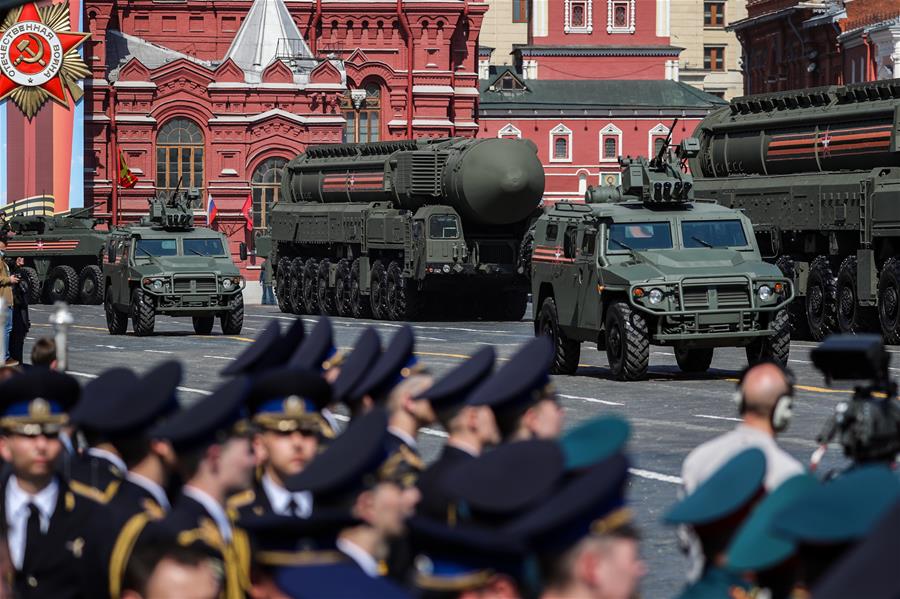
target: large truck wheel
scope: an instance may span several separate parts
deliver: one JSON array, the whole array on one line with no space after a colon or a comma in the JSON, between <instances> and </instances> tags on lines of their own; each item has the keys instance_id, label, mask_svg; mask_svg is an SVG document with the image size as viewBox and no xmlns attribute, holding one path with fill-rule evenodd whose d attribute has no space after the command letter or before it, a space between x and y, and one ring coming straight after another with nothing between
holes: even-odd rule
<instances>
[{"instance_id":1,"label":"large truck wheel","mask_svg":"<svg viewBox=\"0 0 900 599\"><path fill-rule=\"evenodd\" d=\"M313 258L309 258L305 264L302 276L302 292L303 302L306 313L313 315L317 315L321 312L318 299L318 262Z\"/></svg>"},{"instance_id":2,"label":"large truck wheel","mask_svg":"<svg viewBox=\"0 0 900 599\"><path fill-rule=\"evenodd\" d=\"M577 370L580 357L581 342L568 339L564 332L559 328L558 313L555 301L551 296L543 300L537 323L537 334L548 337L554 345L555 351L554 361L551 367L551 374L574 374Z\"/></svg>"},{"instance_id":3,"label":"large truck wheel","mask_svg":"<svg viewBox=\"0 0 900 599\"><path fill-rule=\"evenodd\" d=\"M884 264L879 279L879 302L878 311L881 328L885 343L892 344L900 344L900 261L896 258L890 258Z\"/></svg>"},{"instance_id":4,"label":"large truck wheel","mask_svg":"<svg viewBox=\"0 0 900 599\"><path fill-rule=\"evenodd\" d=\"M334 296L335 302L335 311L338 316L349 317L353 317L352 306L352 282L351 266L349 260L345 259L338 260L336 270Z\"/></svg>"},{"instance_id":5,"label":"large truck wheel","mask_svg":"<svg viewBox=\"0 0 900 599\"><path fill-rule=\"evenodd\" d=\"M370 278L370 295L369 295L372 317L379 320L385 320L389 319L389 315L387 307L387 279L385 266L381 260L377 260L371 265Z\"/></svg>"},{"instance_id":6,"label":"large truck wheel","mask_svg":"<svg viewBox=\"0 0 900 599\"><path fill-rule=\"evenodd\" d=\"M289 258L282 257L277 264L275 292L279 310L283 313L292 313L293 309L290 294L291 289L290 284L291 279L290 276L291 264Z\"/></svg>"},{"instance_id":7,"label":"large truck wheel","mask_svg":"<svg viewBox=\"0 0 900 599\"><path fill-rule=\"evenodd\" d=\"M857 289L857 257L849 256L843 260L840 267L837 280L836 311L836 317L838 328L843 334L854 334L877 330L877 311L871 307L859 305Z\"/></svg>"},{"instance_id":8,"label":"large truck wheel","mask_svg":"<svg viewBox=\"0 0 900 599\"><path fill-rule=\"evenodd\" d=\"M334 317L337 313L335 295L333 289L329 288L329 278L331 263L329 259L324 259L319 262L317 272L317 300L322 313Z\"/></svg>"},{"instance_id":9,"label":"large truck wheel","mask_svg":"<svg viewBox=\"0 0 900 599\"><path fill-rule=\"evenodd\" d=\"M806 312L806 298L796 295L789 305L788 308L790 319L792 338L796 340L803 339L809 339L810 335ZM776 260L775 264L780 270L784 276L793 282L796 280L796 268L795 263L792 257L786 255L782 255Z\"/></svg>"},{"instance_id":10,"label":"large truck wheel","mask_svg":"<svg viewBox=\"0 0 900 599\"><path fill-rule=\"evenodd\" d=\"M403 321L413 321L419 319L421 304L419 291L416 287L415 280L402 277L402 268L398 262L391 261L387 270L388 287L387 291L389 312L392 320Z\"/></svg>"},{"instance_id":11,"label":"large truck wheel","mask_svg":"<svg viewBox=\"0 0 900 599\"><path fill-rule=\"evenodd\" d=\"M41 285L39 277L36 270L30 267L20 267L17 272L18 277L26 282L28 290L27 300L29 304L36 304L40 301L41 295Z\"/></svg>"},{"instance_id":12,"label":"large truck wheel","mask_svg":"<svg viewBox=\"0 0 900 599\"><path fill-rule=\"evenodd\" d=\"M674 347L674 352L677 364L680 370L685 373L694 374L705 373L710 367L714 354L714 348L688 348L679 344Z\"/></svg>"},{"instance_id":13,"label":"large truck wheel","mask_svg":"<svg viewBox=\"0 0 900 599\"><path fill-rule=\"evenodd\" d=\"M78 286L80 303L88 305L97 305L102 303L104 298L104 279L100 267L96 265L90 265L83 267L79 274L79 282Z\"/></svg>"},{"instance_id":14,"label":"large truck wheel","mask_svg":"<svg viewBox=\"0 0 900 599\"><path fill-rule=\"evenodd\" d=\"M60 301L70 304L75 303L78 298L78 277L74 269L67 265L61 265L56 267L51 270L44 285L45 293L45 301L50 304Z\"/></svg>"},{"instance_id":15,"label":"large truck wheel","mask_svg":"<svg viewBox=\"0 0 900 599\"><path fill-rule=\"evenodd\" d=\"M128 314L120 312L115 308L113 304L110 290L106 288L104 306L108 330L111 335L121 335L126 334L128 322Z\"/></svg>"},{"instance_id":16,"label":"large truck wheel","mask_svg":"<svg viewBox=\"0 0 900 599\"><path fill-rule=\"evenodd\" d=\"M307 313L303 297L303 272L305 268L305 261L299 257L295 257L291 263L290 276L290 291L289 295L293 313L300 315Z\"/></svg>"},{"instance_id":17,"label":"large truck wheel","mask_svg":"<svg viewBox=\"0 0 900 599\"><path fill-rule=\"evenodd\" d=\"M351 301L351 313L354 318L372 318L370 299L362 295L360 281L360 261L357 259L353 261L351 268L351 284L350 291Z\"/></svg>"},{"instance_id":18,"label":"large truck wheel","mask_svg":"<svg viewBox=\"0 0 900 599\"><path fill-rule=\"evenodd\" d=\"M775 362L783 367L787 367L789 357L791 334L788 310L782 309L777 312L772 323L773 335L755 340L745 348L748 364L752 365L766 361Z\"/></svg>"},{"instance_id":19,"label":"large truck wheel","mask_svg":"<svg viewBox=\"0 0 900 599\"><path fill-rule=\"evenodd\" d=\"M193 316L192 319L193 327L196 334L201 335L207 335L211 334L215 320L215 316Z\"/></svg>"},{"instance_id":20,"label":"large truck wheel","mask_svg":"<svg viewBox=\"0 0 900 599\"><path fill-rule=\"evenodd\" d=\"M620 301L611 305L608 309L605 322L606 334L606 351L611 372L614 378L625 381L638 380L645 376L649 365L649 336L647 324L642 315L633 311L629 305L624 302Z\"/></svg>"},{"instance_id":21,"label":"large truck wheel","mask_svg":"<svg viewBox=\"0 0 900 599\"><path fill-rule=\"evenodd\" d=\"M811 264L809 269L806 292L806 312L810 333L814 341L820 341L835 330L836 292L835 278L827 256L818 256Z\"/></svg>"},{"instance_id":22,"label":"large truck wheel","mask_svg":"<svg viewBox=\"0 0 900 599\"><path fill-rule=\"evenodd\" d=\"M244 306L242 293L238 293L232 301L229 312L220 315L220 326L223 334L228 335L237 335L241 333L244 317Z\"/></svg>"},{"instance_id":23,"label":"large truck wheel","mask_svg":"<svg viewBox=\"0 0 900 599\"><path fill-rule=\"evenodd\" d=\"M155 308L150 298L139 288L135 288L132 293L131 312L132 324L135 335L140 336L146 336L153 333L155 326Z\"/></svg>"}]
</instances>

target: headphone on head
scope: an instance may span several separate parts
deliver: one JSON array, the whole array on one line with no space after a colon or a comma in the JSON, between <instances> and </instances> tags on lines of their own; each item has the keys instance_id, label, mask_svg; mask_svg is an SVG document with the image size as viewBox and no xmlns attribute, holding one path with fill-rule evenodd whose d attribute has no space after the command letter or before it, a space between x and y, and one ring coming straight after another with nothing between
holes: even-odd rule
<instances>
[{"instance_id":1,"label":"headphone on head","mask_svg":"<svg viewBox=\"0 0 900 599\"><path fill-rule=\"evenodd\" d=\"M787 391L776 400L770 416L770 422L774 431L781 432L787 429L792 418L793 412L794 376L791 370L773 361L764 361L747 367L740 373L737 383L737 387L733 395L733 400L742 416L746 411L746 400L743 389L743 383L749 371L762 364L771 364L777 367L784 377L788 387Z\"/></svg>"}]
</instances>

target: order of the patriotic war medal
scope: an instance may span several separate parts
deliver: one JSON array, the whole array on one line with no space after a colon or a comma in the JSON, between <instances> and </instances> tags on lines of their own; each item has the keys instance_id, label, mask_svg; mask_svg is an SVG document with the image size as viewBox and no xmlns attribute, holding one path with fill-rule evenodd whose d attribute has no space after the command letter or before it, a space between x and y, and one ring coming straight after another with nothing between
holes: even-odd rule
<instances>
[{"instance_id":1,"label":"order of the patriotic war medal","mask_svg":"<svg viewBox=\"0 0 900 599\"><path fill-rule=\"evenodd\" d=\"M78 48L91 34L71 31L68 3L61 3L39 8L34 4L25 5L19 11L13 10L0 25L0 100L9 98L30 120L47 100L51 99L68 108L65 88L76 102L84 95L76 81L89 75L89 69L78 53Z\"/></svg>"}]
</instances>

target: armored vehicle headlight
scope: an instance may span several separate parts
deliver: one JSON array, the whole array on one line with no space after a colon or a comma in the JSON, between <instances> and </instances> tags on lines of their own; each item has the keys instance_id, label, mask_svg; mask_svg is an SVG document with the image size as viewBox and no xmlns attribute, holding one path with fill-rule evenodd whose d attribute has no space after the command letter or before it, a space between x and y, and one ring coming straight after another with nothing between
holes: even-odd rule
<instances>
[{"instance_id":1,"label":"armored vehicle headlight","mask_svg":"<svg viewBox=\"0 0 900 599\"><path fill-rule=\"evenodd\" d=\"M157 280L153 280L152 285L153 290L157 291L161 291L163 288L163 281L159 279L155 279Z\"/></svg>"},{"instance_id":2,"label":"armored vehicle headlight","mask_svg":"<svg viewBox=\"0 0 900 599\"><path fill-rule=\"evenodd\" d=\"M227 290L231 289L233 285L233 283L232 279L227 278L223 279L222 284L223 288Z\"/></svg>"},{"instance_id":3,"label":"armored vehicle headlight","mask_svg":"<svg viewBox=\"0 0 900 599\"><path fill-rule=\"evenodd\" d=\"M661 289L655 288L649 292L648 297L650 304L659 304L663 299L664 295Z\"/></svg>"},{"instance_id":4,"label":"armored vehicle headlight","mask_svg":"<svg viewBox=\"0 0 900 599\"><path fill-rule=\"evenodd\" d=\"M450 265L448 264L444 264L442 268L443 273L448 274L450 273L451 269Z\"/></svg>"},{"instance_id":5,"label":"armored vehicle headlight","mask_svg":"<svg viewBox=\"0 0 900 599\"><path fill-rule=\"evenodd\" d=\"M773 293L772 288L767 285L761 285L757 291L759 299L763 301L768 301L772 297Z\"/></svg>"}]
</instances>

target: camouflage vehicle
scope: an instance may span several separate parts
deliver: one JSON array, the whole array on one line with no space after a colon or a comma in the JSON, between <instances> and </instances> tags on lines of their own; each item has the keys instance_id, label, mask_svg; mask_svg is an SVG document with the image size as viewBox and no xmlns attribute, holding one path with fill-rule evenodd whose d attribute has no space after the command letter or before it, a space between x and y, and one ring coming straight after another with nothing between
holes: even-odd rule
<instances>
[{"instance_id":1,"label":"camouflage vehicle","mask_svg":"<svg viewBox=\"0 0 900 599\"><path fill-rule=\"evenodd\" d=\"M191 203L200 196L195 190L164 200L151 200L150 214L137 225L114 230L109 240L103 267L105 286L104 304L109 334L120 335L126 332L129 315L132 320L134 333L141 336L153 333L156 315L192 318L195 332L204 335L212 333L215 316L219 317L222 333L229 335L239 334L242 328L244 312L242 291L246 283L230 257L225 236L208 228L194 228ZM246 247L241 243L241 257L246 260Z\"/></svg>"},{"instance_id":2,"label":"camouflage vehicle","mask_svg":"<svg viewBox=\"0 0 900 599\"><path fill-rule=\"evenodd\" d=\"M104 291L101 269L103 254L109 232L95 228L104 221L90 217L91 208L84 208L67 215L19 215L11 217L9 224L14 235L9 241L7 252L11 258L23 257L26 265L20 268L18 274L28 281L30 303L63 301L69 303L98 304L102 303Z\"/></svg>"},{"instance_id":3,"label":"camouflage vehicle","mask_svg":"<svg viewBox=\"0 0 900 599\"><path fill-rule=\"evenodd\" d=\"M774 263L793 281L798 297L791 307L794 337L808 335L819 341L831 333L881 332L887 343L900 344L900 158L900 78L841 86L833 86L740 97L705 117L694 134L700 139L700 153L690 161L697 196L744 212L752 221L763 258Z\"/></svg>"},{"instance_id":4,"label":"camouflage vehicle","mask_svg":"<svg viewBox=\"0 0 900 599\"><path fill-rule=\"evenodd\" d=\"M716 347L744 345L749 363L767 359L787 363L790 338L787 307L793 296L791 283L776 267L761 260L750 221L739 212L711 203L693 202L691 177L664 155L665 149L654 159L622 159L622 185L588 189L585 203L559 202L536 222L532 271L535 334L549 336L556 345L555 372L570 374L577 370L582 342L592 342L605 349L613 377L622 380L642 379L649 365L650 345L672 346L681 371L696 373L708 370ZM678 156L685 157L697 152L696 139L687 139L679 147Z\"/></svg>"},{"instance_id":5,"label":"camouflage vehicle","mask_svg":"<svg viewBox=\"0 0 900 599\"><path fill-rule=\"evenodd\" d=\"M483 318L521 320L527 308L528 280L518 267L523 236L535 217L544 190L544 174L533 143L527 141L499 139L423 140L313 146L284 167L280 200L268 213L271 235L258 240L257 250L274 266L276 296L282 312L398 320L417 320L428 310L434 317L461 316L461 308Z\"/></svg>"}]
</instances>

